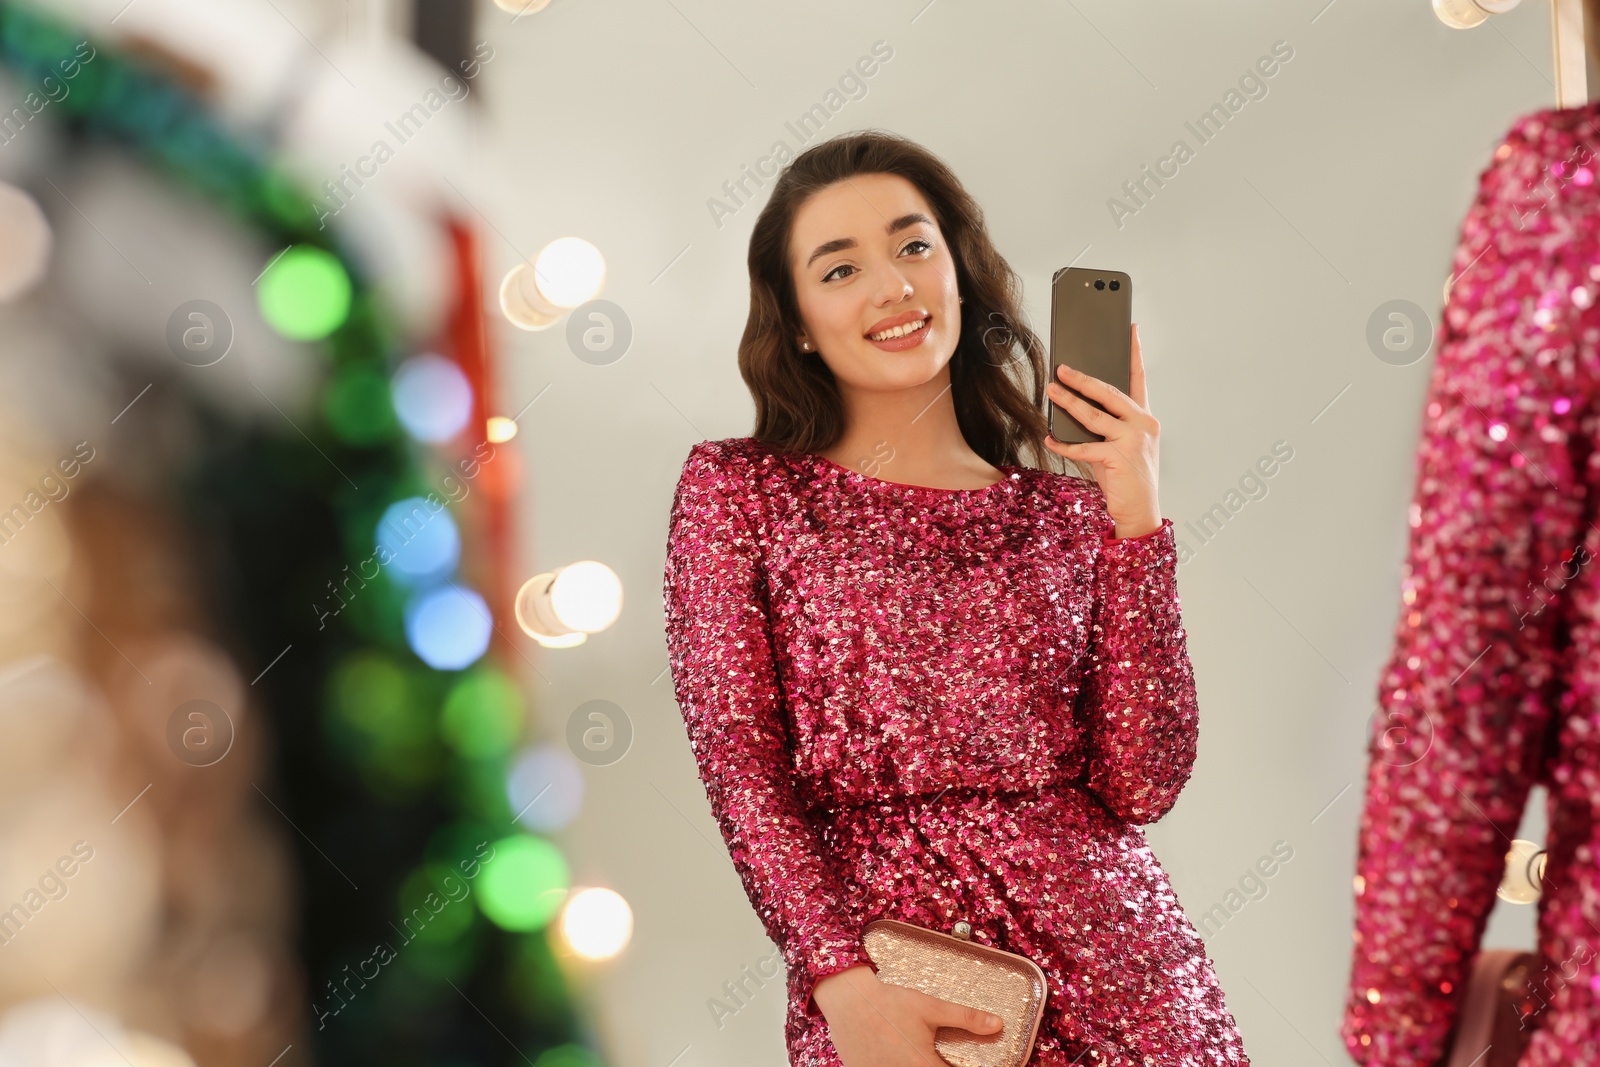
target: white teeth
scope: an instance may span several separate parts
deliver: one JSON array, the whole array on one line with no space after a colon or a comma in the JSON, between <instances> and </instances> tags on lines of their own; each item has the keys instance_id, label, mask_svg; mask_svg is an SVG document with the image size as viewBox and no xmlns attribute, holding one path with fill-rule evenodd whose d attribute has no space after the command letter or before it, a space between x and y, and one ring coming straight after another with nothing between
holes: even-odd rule
<instances>
[{"instance_id":1,"label":"white teeth","mask_svg":"<svg viewBox=\"0 0 1600 1067\"><path fill-rule=\"evenodd\" d=\"M870 339L877 340L885 340L900 337L919 329L926 323L927 319L920 319L890 329L881 333L869 335Z\"/></svg>"}]
</instances>

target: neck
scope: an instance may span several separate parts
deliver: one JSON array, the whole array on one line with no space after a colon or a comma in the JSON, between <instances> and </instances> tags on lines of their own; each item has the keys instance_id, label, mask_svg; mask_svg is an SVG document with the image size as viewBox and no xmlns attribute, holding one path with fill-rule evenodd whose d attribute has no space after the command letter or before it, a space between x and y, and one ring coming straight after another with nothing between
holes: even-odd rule
<instances>
[{"instance_id":1,"label":"neck","mask_svg":"<svg viewBox=\"0 0 1600 1067\"><path fill-rule=\"evenodd\" d=\"M993 469L970 447L960 432L950 387L949 369L947 365L938 376L919 386L889 391L864 390L839 383L847 430L824 454L835 462L878 478L924 484L970 475L981 482L993 481Z\"/></svg>"}]
</instances>

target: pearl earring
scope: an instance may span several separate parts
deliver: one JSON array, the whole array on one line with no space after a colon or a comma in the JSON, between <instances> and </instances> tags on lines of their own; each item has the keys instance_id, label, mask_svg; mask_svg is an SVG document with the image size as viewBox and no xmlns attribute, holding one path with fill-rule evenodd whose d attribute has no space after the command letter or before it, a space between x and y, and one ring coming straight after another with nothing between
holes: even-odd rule
<instances>
[{"instance_id":1,"label":"pearl earring","mask_svg":"<svg viewBox=\"0 0 1600 1067\"><path fill-rule=\"evenodd\" d=\"M802 350L807 352L811 351L811 345L809 341L803 341L800 346Z\"/></svg>"}]
</instances>

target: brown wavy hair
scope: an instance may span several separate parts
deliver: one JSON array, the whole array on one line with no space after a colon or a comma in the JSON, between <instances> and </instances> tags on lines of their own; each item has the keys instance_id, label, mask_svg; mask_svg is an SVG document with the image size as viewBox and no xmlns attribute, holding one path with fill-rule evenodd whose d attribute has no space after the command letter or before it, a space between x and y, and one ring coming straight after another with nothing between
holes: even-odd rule
<instances>
[{"instance_id":1,"label":"brown wavy hair","mask_svg":"<svg viewBox=\"0 0 1600 1067\"><path fill-rule=\"evenodd\" d=\"M1092 468L1046 449L1045 386L1050 376L1046 347L1025 322L1021 310L1022 281L993 246L980 208L943 160L914 142L886 131L872 129L839 135L803 151L781 172L753 227L747 258L751 290L750 309L738 352L738 368L755 401L756 419L752 437L781 452L819 452L832 446L845 432L845 415L835 376L817 354L801 352L794 338L803 332L789 256L793 220L802 203L827 186L860 174L896 174L914 185L929 204L954 260L962 309L960 334L950 364L951 392L960 431L971 448L992 465L1038 466L1093 480Z\"/></svg>"}]
</instances>

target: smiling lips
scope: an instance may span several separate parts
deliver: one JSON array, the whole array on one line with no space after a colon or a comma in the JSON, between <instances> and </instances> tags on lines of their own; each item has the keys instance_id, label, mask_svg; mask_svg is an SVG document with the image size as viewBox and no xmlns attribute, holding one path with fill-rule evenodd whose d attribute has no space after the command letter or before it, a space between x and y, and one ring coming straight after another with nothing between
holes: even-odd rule
<instances>
[{"instance_id":1,"label":"smiling lips","mask_svg":"<svg viewBox=\"0 0 1600 1067\"><path fill-rule=\"evenodd\" d=\"M877 346L886 350L897 351L912 347L920 343L927 334L931 316L921 315L907 319L892 326L867 334L867 339Z\"/></svg>"}]
</instances>

